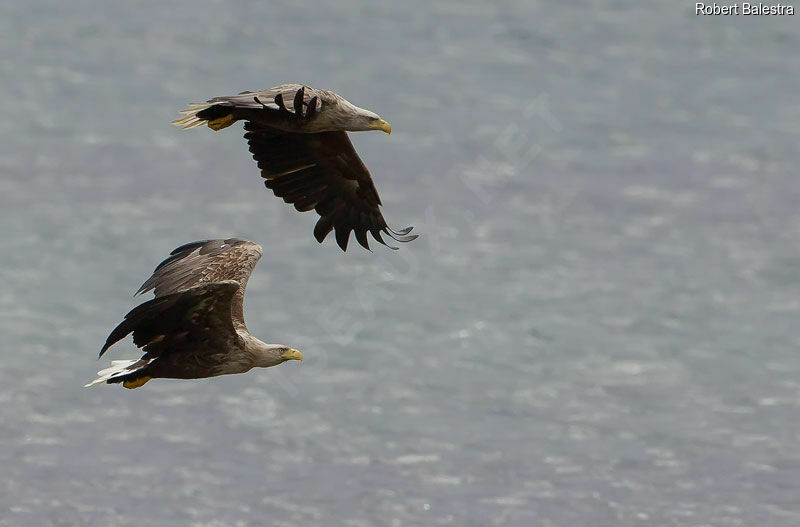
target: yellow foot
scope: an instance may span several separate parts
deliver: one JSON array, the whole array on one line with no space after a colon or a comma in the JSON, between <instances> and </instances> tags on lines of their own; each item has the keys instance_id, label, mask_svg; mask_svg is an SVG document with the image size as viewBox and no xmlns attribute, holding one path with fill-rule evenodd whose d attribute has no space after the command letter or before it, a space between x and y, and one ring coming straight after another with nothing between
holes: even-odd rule
<instances>
[{"instance_id":1,"label":"yellow foot","mask_svg":"<svg viewBox=\"0 0 800 527\"><path fill-rule=\"evenodd\" d=\"M124 381L123 384L124 387L130 389L134 389L142 386L148 382L152 378L148 376L146 376L130 381Z\"/></svg>"},{"instance_id":2,"label":"yellow foot","mask_svg":"<svg viewBox=\"0 0 800 527\"><path fill-rule=\"evenodd\" d=\"M233 116L230 114L213 120L208 121L208 127L216 131L227 127L231 125L235 122Z\"/></svg>"}]
</instances>

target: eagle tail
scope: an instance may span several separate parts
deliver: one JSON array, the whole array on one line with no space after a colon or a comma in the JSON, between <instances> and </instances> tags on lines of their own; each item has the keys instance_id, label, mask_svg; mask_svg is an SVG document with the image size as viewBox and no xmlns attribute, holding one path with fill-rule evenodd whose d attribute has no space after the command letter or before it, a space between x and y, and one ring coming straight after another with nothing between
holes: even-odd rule
<instances>
[{"instance_id":1,"label":"eagle tail","mask_svg":"<svg viewBox=\"0 0 800 527\"><path fill-rule=\"evenodd\" d=\"M212 129L216 131L228 127L241 118L238 114L239 112L237 108L229 104L212 103L190 103L188 108L179 112L185 116L171 122L173 125L181 127L183 129L190 129L206 124Z\"/></svg>"},{"instance_id":2,"label":"eagle tail","mask_svg":"<svg viewBox=\"0 0 800 527\"><path fill-rule=\"evenodd\" d=\"M181 127L183 129L191 129L207 123L208 119L203 119L197 116L198 113L208 108L213 105L207 103L189 103L189 108L179 112L185 116L171 122L173 125Z\"/></svg>"},{"instance_id":3,"label":"eagle tail","mask_svg":"<svg viewBox=\"0 0 800 527\"><path fill-rule=\"evenodd\" d=\"M111 366L102 370L97 373L98 378L83 387L89 387L105 383L118 383L122 382L125 387L133 388L138 387L150 380L149 376L143 374L143 370L151 361L147 359L142 359L138 360L113 360Z\"/></svg>"}]
</instances>

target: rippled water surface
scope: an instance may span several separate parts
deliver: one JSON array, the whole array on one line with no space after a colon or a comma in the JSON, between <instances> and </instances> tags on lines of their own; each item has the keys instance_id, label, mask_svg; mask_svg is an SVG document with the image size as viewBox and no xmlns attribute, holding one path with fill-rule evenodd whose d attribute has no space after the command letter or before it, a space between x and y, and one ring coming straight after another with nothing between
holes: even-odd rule
<instances>
[{"instance_id":1,"label":"rippled water surface","mask_svg":"<svg viewBox=\"0 0 800 527\"><path fill-rule=\"evenodd\" d=\"M800 223L797 143L800 138L800 38L794 17L694 17L693 4L668 2L335 2L61 2L33 0L0 5L0 281L0 467L0 526L502 526L800 526L800 331ZM332 89L392 122L394 134L362 133L352 137L377 182L388 221L398 228L412 223L423 237L399 250L339 251L331 239L320 247L313 238L314 215L297 213L266 192L238 129L178 131L168 123L187 102L291 81ZM248 288L246 316L253 334L304 350L307 361L242 375L189 382L156 380L139 390L82 387L105 362L94 359L108 332L137 301L130 296L171 248L198 238L245 236L266 247ZM134 357L130 341L114 347L111 358Z\"/></svg>"}]
</instances>

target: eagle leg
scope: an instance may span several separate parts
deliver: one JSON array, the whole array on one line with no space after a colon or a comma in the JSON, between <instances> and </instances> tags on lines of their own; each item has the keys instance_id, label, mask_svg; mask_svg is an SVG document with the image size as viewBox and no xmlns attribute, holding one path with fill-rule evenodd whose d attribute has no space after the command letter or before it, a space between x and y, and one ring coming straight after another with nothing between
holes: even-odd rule
<instances>
[{"instance_id":1,"label":"eagle leg","mask_svg":"<svg viewBox=\"0 0 800 527\"><path fill-rule=\"evenodd\" d=\"M123 382L123 386L128 389L135 389L140 387L147 383L152 377L148 376L144 376L131 380L127 380Z\"/></svg>"}]
</instances>

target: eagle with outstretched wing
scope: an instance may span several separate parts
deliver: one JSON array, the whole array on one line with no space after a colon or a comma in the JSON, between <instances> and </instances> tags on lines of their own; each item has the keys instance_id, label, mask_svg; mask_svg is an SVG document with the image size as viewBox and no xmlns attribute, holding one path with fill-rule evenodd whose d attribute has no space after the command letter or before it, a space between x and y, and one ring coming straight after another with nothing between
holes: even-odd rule
<instances>
[{"instance_id":1,"label":"eagle with outstretched wing","mask_svg":"<svg viewBox=\"0 0 800 527\"><path fill-rule=\"evenodd\" d=\"M245 288L250 274L263 253L262 247L254 242L233 238L224 240L207 240L186 244L172 251L169 257L158 265L151 276L135 294L140 294L153 290L155 297L131 310L110 334L100 352L101 357L112 345L131 334L135 345L145 352L140 359L113 361L111 367L98 372L98 378L85 386L106 383L122 383L125 388L138 388L153 378L193 379L248 372L252 367L271 367L290 360L302 360L302 353L285 345L264 343L250 334L245 324L243 310Z\"/></svg>"},{"instance_id":2,"label":"eagle with outstretched wing","mask_svg":"<svg viewBox=\"0 0 800 527\"><path fill-rule=\"evenodd\" d=\"M268 189L301 212L314 210L321 216L314 228L315 238L321 243L331 231L335 231L336 241L342 250L346 250L351 230L360 245L369 249L367 233L386 246L382 234L400 242L409 242L418 236L410 234L412 227L395 231L389 228L380 210L381 201L368 170L356 152L346 132L376 130L392 133L390 125L373 112L357 107L335 93L298 84L286 84L258 92L245 92L232 96L216 97L204 103L192 103L173 124L188 129L206 124L212 130L221 130L242 119L249 149L257 163Z\"/></svg>"}]
</instances>

